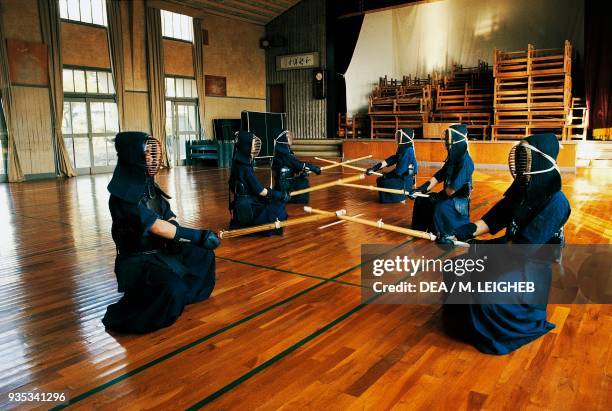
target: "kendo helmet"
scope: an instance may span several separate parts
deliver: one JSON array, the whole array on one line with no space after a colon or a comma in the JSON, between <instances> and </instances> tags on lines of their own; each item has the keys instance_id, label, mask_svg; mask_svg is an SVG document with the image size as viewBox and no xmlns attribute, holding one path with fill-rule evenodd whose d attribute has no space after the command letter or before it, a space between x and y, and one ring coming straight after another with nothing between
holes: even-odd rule
<instances>
[{"instance_id":1,"label":"kendo helmet","mask_svg":"<svg viewBox=\"0 0 612 411\"><path fill-rule=\"evenodd\" d=\"M399 145L408 145L413 144L415 132L414 134L414 129L410 128L402 128L397 130L396 129L395 137L396 143Z\"/></svg>"},{"instance_id":2,"label":"kendo helmet","mask_svg":"<svg viewBox=\"0 0 612 411\"><path fill-rule=\"evenodd\" d=\"M283 153L290 153L290 148L293 143L294 137L293 133L289 130L285 129L277 130L272 134L277 136L274 139L274 150Z\"/></svg>"},{"instance_id":3,"label":"kendo helmet","mask_svg":"<svg viewBox=\"0 0 612 411\"><path fill-rule=\"evenodd\" d=\"M444 135L444 141L448 154L448 159L453 162L459 160L467 150L468 146L468 135L467 126L463 124L454 124L445 130Z\"/></svg>"},{"instance_id":4,"label":"kendo helmet","mask_svg":"<svg viewBox=\"0 0 612 411\"><path fill-rule=\"evenodd\" d=\"M251 164L261 151L262 144L262 140L250 131L242 130L236 133L234 159L245 164Z\"/></svg>"},{"instance_id":5,"label":"kendo helmet","mask_svg":"<svg viewBox=\"0 0 612 411\"><path fill-rule=\"evenodd\" d=\"M142 168L148 176L155 176L158 172L161 166L162 158L162 148L159 140L144 132L119 132L115 138L115 147L117 152L118 162L118 166L129 167L135 167Z\"/></svg>"},{"instance_id":6,"label":"kendo helmet","mask_svg":"<svg viewBox=\"0 0 612 411\"><path fill-rule=\"evenodd\" d=\"M552 172L560 175L560 171L556 162L560 147L557 137L550 133L529 136L514 146L513 146L509 153L508 162L510 172L513 178L523 187L528 185L535 175L541 175Z\"/></svg>"}]
</instances>

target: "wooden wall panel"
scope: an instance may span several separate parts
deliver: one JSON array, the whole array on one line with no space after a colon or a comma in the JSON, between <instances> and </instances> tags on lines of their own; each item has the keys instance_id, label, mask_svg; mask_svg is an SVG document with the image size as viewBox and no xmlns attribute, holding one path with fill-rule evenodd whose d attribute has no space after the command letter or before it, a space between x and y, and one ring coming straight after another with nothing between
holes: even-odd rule
<instances>
[{"instance_id":1,"label":"wooden wall panel","mask_svg":"<svg viewBox=\"0 0 612 411\"><path fill-rule=\"evenodd\" d=\"M275 47L266 51L266 78L268 84L284 84L286 100L285 108L288 115L288 124L297 139L323 139L327 137L327 99L317 100L313 98L312 69L307 69L276 71L275 62L277 55L293 54L308 52L320 52L320 64L321 68L326 68L326 37L325 33L326 17L325 0L304 0L271 22L266 27L266 36L279 36L287 40L287 47ZM335 135L335 130L330 130L330 136Z\"/></svg>"},{"instance_id":2,"label":"wooden wall panel","mask_svg":"<svg viewBox=\"0 0 612 411\"><path fill-rule=\"evenodd\" d=\"M14 86L13 91L14 105L13 109L14 115L14 130L15 142L24 174L34 174L55 173L53 146L51 138L51 121L49 91L48 87L30 87Z\"/></svg>"},{"instance_id":3,"label":"wooden wall panel","mask_svg":"<svg viewBox=\"0 0 612 411\"><path fill-rule=\"evenodd\" d=\"M125 131L142 131L150 133L150 121L148 105L148 93L142 92L134 92L126 91L125 95L126 119Z\"/></svg>"},{"instance_id":4,"label":"wooden wall panel","mask_svg":"<svg viewBox=\"0 0 612 411\"><path fill-rule=\"evenodd\" d=\"M502 168L507 167L509 150L518 142L509 141L505 142L470 142L469 151L475 165L493 165ZM348 158L354 158L372 154L374 159L383 159L395 153L397 146L393 140L344 140L343 145L343 157ZM446 157L446 151L442 140L416 140L415 145L417 160L425 162L443 162ZM557 162L561 168L576 168L576 143L565 143L560 151Z\"/></svg>"},{"instance_id":5,"label":"wooden wall panel","mask_svg":"<svg viewBox=\"0 0 612 411\"><path fill-rule=\"evenodd\" d=\"M69 65L102 68L111 68L107 30L104 28L65 22L61 22L61 36L62 60L64 65Z\"/></svg>"},{"instance_id":6,"label":"wooden wall panel","mask_svg":"<svg viewBox=\"0 0 612 411\"><path fill-rule=\"evenodd\" d=\"M167 75L177 75L181 76L194 77L192 44L187 42L163 39L164 57L164 70Z\"/></svg>"}]
</instances>

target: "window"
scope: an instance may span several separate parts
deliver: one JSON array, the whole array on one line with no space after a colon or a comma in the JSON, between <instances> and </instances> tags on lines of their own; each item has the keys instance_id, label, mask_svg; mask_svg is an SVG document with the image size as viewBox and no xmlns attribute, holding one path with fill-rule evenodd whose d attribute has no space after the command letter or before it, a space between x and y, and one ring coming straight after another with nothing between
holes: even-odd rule
<instances>
[{"instance_id":1,"label":"window","mask_svg":"<svg viewBox=\"0 0 612 411\"><path fill-rule=\"evenodd\" d=\"M63 89L65 93L105 94L114 95L115 93L112 73L107 71L64 68L63 71Z\"/></svg>"},{"instance_id":2,"label":"window","mask_svg":"<svg viewBox=\"0 0 612 411\"><path fill-rule=\"evenodd\" d=\"M197 140L199 136L198 107L196 84L195 79L190 78L172 77L165 77L166 88L166 130L168 149L168 155L173 164L181 165L186 159L186 142L189 140Z\"/></svg>"},{"instance_id":3,"label":"window","mask_svg":"<svg viewBox=\"0 0 612 411\"><path fill-rule=\"evenodd\" d=\"M184 78L174 77L166 77L165 80L165 93L167 98L197 98L196 82L195 79Z\"/></svg>"},{"instance_id":4,"label":"window","mask_svg":"<svg viewBox=\"0 0 612 411\"><path fill-rule=\"evenodd\" d=\"M192 17L164 10L161 10L162 36L186 41L193 42L193 28Z\"/></svg>"},{"instance_id":5,"label":"window","mask_svg":"<svg viewBox=\"0 0 612 411\"><path fill-rule=\"evenodd\" d=\"M59 0L60 16L63 19L105 26L107 25L106 4L106 0Z\"/></svg>"},{"instance_id":6,"label":"window","mask_svg":"<svg viewBox=\"0 0 612 411\"><path fill-rule=\"evenodd\" d=\"M111 72L91 69L82 69L64 68L63 73L65 100L64 105L62 127L65 144L72 162L76 169L94 169L103 167L107 168L116 165L116 154L113 142L114 137L119 130L117 105L114 99L113 77Z\"/></svg>"}]
</instances>

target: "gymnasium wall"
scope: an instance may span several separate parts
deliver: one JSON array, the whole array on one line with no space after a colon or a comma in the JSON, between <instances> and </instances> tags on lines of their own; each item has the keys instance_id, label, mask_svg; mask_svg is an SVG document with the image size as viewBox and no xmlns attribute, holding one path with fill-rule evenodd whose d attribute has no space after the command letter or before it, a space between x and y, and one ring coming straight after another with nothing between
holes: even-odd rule
<instances>
[{"instance_id":1,"label":"gymnasium wall","mask_svg":"<svg viewBox=\"0 0 612 411\"><path fill-rule=\"evenodd\" d=\"M218 118L239 118L242 110L266 111L266 101L265 52L259 47L259 41L265 34L265 27L205 13L200 10L160 0L149 0L148 5L203 19L203 28L208 31L208 45L203 46L205 74L226 77L227 97L217 97L207 96L201 104L205 105L206 117L203 122L206 137L213 138L212 120ZM23 170L27 178L54 176L56 169L51 137L51 115L49 105L49 91L45 59L23 59L13 63L24 81L13 81L16 114L15 139ZM145 0L132 0L119 2L123 33L123 46L125 58L126 120L126 129L150 131L150 120L147 79L145 29ZM62 57L64 65L100 68L111 68L107 29L90 25L63 21L61 25ZM18 47L25 45L40 51L41 43L40 25L37 0L1 0L0 5L0 19L7 41L19 40ZM163 38L165 74L193 77L192 45L186 42Z\"/></svg>"},{"instance_id":2,"label":"gymnasium wall","mask_svg":"<svg viewBox=\"0 0 612 411\"><path fill-rule=\"evenodd\" d=\"M308 52L320 52L320 68L326 68L326 6L324 0L303 0L295 6L269 23L266 27L266 34L268 38L279 36L286 39L286 47L272 47L266 51L266 77L268 85L275 84L284 84L285 110L287 112L289 128L294 132L296 139L325 139L328 135L326 121L327 99L317 100L313 98L313 69L303 69L276 71L276 55L293 54Z\"/></svg>"},{"instance_id":3,"label":"gymnasium wall","mask_svg":"<svg viewBox=\"0 0 612 411\"><path fill-rule=\"evenodd\" d=\"M54 153L51 134L51 118L45 46L41 45L41 36L37 0L3 0L0 4L0 19L7 41L7 52L14 57L9 63L13 88L14 110L14 127L15 145L20 154L20 160L23 172L29 178L55 176Z\"/></svg>"},{"instance_id":4,"label":"gymnasium wall","mask_svg":"<svg viewBox=\"0 0 612 411\"><path fill-rule=\"evenodd\" d=\"M347 111L354 113L367 109L367 98L379 77L386 75L397 78L407 75L425 76L435 71L445 72L455 64L474 67L480 59L492 64L494 48L509 51L526 49L529 42L540 48L561 48L565 39L570 40L580 59L584 54L584 0L440 0L371 13L365 16L355 51L346 75L347 91Z\"/></svg>"},{"instance_id":5,"label":"gymnasium wall","mask_svg":"<svg viewBox=\"0 0 612 411\"><path fill-rule=\"evenodd\" d=\"M213 137L212 120L222 118L234 118L239 119L241 111L266 111L266 92L265 53L259 46L259 40L265 36L265 27L208 14L204 17L204 27L208 32L209 44L204 46L204 69L205 75L226 77L227 91L227 97L206 96L206 108L205 131L207 136Z\"/></svg>"}]
</instances>

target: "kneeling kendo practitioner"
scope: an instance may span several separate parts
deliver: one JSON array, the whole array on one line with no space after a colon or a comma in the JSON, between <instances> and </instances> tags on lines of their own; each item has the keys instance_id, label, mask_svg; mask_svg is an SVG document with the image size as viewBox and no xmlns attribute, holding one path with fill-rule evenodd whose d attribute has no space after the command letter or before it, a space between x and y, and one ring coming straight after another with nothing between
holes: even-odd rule
<instances>
[{"instance_id":1,"label":"kneeling kendo practitioner","mask_svg":"<svg viewBox=\"0 0 612 411\"><path fill-rule=\"evenodd\" d=\"M125 293L118 302L109 306L103 319L104 326L121 332L138 333L150 332L173 324L181 314L186 305L207 299L211 294L215 285L215 256L213 251L219 244L219 238L211 231L182 227L176 220L167 200L169 198L154 181L154 177L159 169L161 160L161 145L157 140L143 132L122 132L117 135L115 140L118 162L108 188L110 194L109 207L112 218L112 236L117 248L115 271L118 283L118 290Z\"/></svg>"},{"instance_id":2,"label":"kneeling kendo practitioner","mask_svg":"<svg viewBox=\"0 0 612 411\"><path fill-rule=\"evenodd\" d=\"M552 265L558 257L558 252L550 252L551 246L544 248L542 244L556 244L561 248L564 242L563 227L569 217L571 210L567 198L561 191L561 176L556 161L559 150L559 143L555 134L541 134L527 137L514 147L509 157L509 164L514 180L502 199L497 203L479 220L474 223L469 222L455 229L457 239L476 243L469 249L476 253L480 244L522 244L541 245L528 247L527 258L514 258L520 265L514 276L523 279L535 279L536 285L544 285L552 277ZM520 303L514 304L444 305L445 325L449 333L469 342L481 351L493 354L506 354L542 336L556 326L546 320L547 292L543 303L531 304ZM505 235L491 240L470 240L485 233L495 234L505 228Z\"/></svg>"},{"instance_id":3,"label":"kneeling kendo practitioner","mask_svg":"<svg viewBox=\"0 0 612 411\"><path fill-rule=\"evenodd\" d=\"M414 130L410 128L404 128L396 131L395 137L397 144L397 149L396 154L392 155L382 162L377 164L367 170L365 175L369 175L383 168L395 165L395 168L389 172L384 174L377 179L377 186L383 188L388 188L409 191L414 189L418 167L413 144L414 136ZM393 193L379 192L379 198L381 203L395 203L405 201L406 195Z\"/></svg>"},{"instance_id":4,"label":"kneeling kendo practitioner","mask_svg":"<svg viewBox=\"0 0 612 411\"><path fill-rule=\"evenodd\" d=\"M229 207L232 215L230 223L230 229L241 228L286 220L288 216L284 204L292 198L288 192L275 190L271 188L265 188L255 176L253 163L261 148L261 140L250 131L238 131L229 181L230 201ZM282 228L257 233L261 235L282 234Z\"/></svg>"},{"instance_id":5,"label":"kneeling kendo practitioner","mask_svg":"<svg viewBox=\"0 0 612 411\"><path fill-rule=\"evenodd\" d=\"M416 189L415 192L428 193L429 197L416 197L413 213L412 224L413 229L432 232L441 238L453 235L453 230L469 221L470 195L472 187L472 176L474 169L474 164L468 151L467 126L458 124L450 126L446 131L444 139L447 152L447 158L442 168L436 172L431 179ZM439 182L443 182L443 190L436 193L430 192Z\"/></svg>"},{"instance_id":6,"label":"kneeling kendo practitioner","mask_svg":"<svg viewBox=\"0 0 612 411\"><path fill-rule=\"evenodd\" d=\"M318 166L300 161L296 157L291 149L293 141L293 133L287 130L281 130L277 135L274 141L274 155L272 163L272 170L274 178L274 188L279 191L284 192L291 192L307 188L309 187L308 172L312 171L318 175L321 175L321 170ZM291 197L290 202L304 204L309 202L309 192Z\"/></svg>"}]
</instances>

